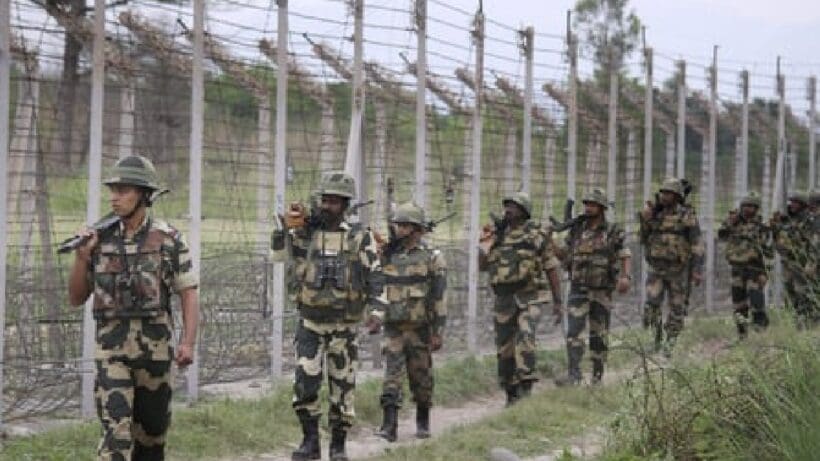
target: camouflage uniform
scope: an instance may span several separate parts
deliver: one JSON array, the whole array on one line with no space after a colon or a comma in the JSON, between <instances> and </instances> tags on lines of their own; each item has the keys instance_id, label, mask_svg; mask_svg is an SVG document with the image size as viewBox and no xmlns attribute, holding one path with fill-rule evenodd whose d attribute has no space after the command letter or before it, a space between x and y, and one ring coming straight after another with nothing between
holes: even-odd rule
<instances>
[{"instance_id":1,"label":"camouflage uniform","mask_svg":"<svg viewBox=\"0 0 820 461\"><path fill-rule=\"evenodd\" d=\"M355 372L358 366L358 352L357 327L361 320L366 303L381 294L377 284L371 283L382 273L373 233L357 225L343 221L338 231L328 231L310 226L294 229L278 229L273 232L272 247L274 260L283 261L290 257L291 267L289 271L292 299L297 306L300 316L296 334L296 363L293 406L303 426L313 430L322 414L319 397L324 365L328 366L329 394L330 406L328 416L334 439L340 438L343 450L345 434L354 422L354 406ZM334 172L324 176L319 195L334 195L351 199L354 192L353 178L341 172ZM345 459L342 455L331 459Z\"/></svg>"},{"instance_id":2,"label":"camouflage uniform","mask_svg":"<svg viewBox=\"0 0 820 461\"><path fill-rule=\"evenodd\" d=\"M417 414L429 414L429 409L432 405L433 381L431 342L431 335L441 336L446 320L446 307L444 295L446 287L446 263L442 253L425 242L409 249L400 244L395 247L389 245L383 256L384 289L387 305L376 304L371 314L382 320L385 329L383 346L386 368L380 402L385 411L386 438L395 440L396 411L402 404L402 390L405 374L408 378L410 390L417 407ZM423 210L413 204L402 204L397 209L392 221L396 223L408 223L424 226ZM420 417L417 421L423 435L430 430L426 418Z\"/></svg>"},{"instance_id":3,"label":"camouflage uniform","mask_svg":"<svg viewBox=\"0 0 820 461\"><path fill-rule=\"evenodd\" d=\"M684 305L690 268L701 274L705 249L701 237L701 232L695 212L691 207L678 203L669 209L665 208L656 213L647 221L639 212L641 244L646 248L646 259L649 265L646 289L647 293L647 302L644 321L645 325L655 328L655 339L656 347L660 347L662 339L662 326L667 334L667 352L671 351L672 346L683 327L685 314ZM681 180L670 178L664 181L661 192L672 192L682 199L683 195ZM670 305L670 310L665 325L662 325L661 309L665 293Z\"/></svg>"},{"instance_id":4,"label":"camouflage uniform","mask_svg":"<svg viewBox=\"0 0 820 461\"><path fill-rule=\"evenodd\" d=\"M488 273L490 284L496 296L494 307L495 313L494 327L498 361L499 384L508 392L508 397L516 398L519 388L525 393L537 379L536 370L536 329L542 313L548 302L544 273L558 268L560 264L555 255L550 235L538 224L528 220L515 229L507 228L486 254L482 251L480 255L480 269ZM527 219L531 210L529 196L520 192L514 196L505 198L504 202L514 202L527 212Z\"/></svg>"},{"instance_id":5,"label":"camouflage uniform","mask_svg":"<svg viewBox=\"0 0 820 461\"><path fill-rule=\"evenodd\" d=\"M584 342L581 337L589 317L589 344L593 369L592 382L598 382L602 379L608 348L608 335L612 305L612 293L616 284L620 261L631 256L630 250L624 246L625 236L623 230L615 224L607 222L604 215L602 223L592 229L586 220L578 221L567 236L568 262L571 286L568 302L568 330L567 335L568 371L568 380L574 383L581 382L580 363L584 353ZM606 193L600 189L595 189L584 197L583 203L596 203L607 209Z\"/></svg>"},{"instance_id":6,"label":"camouflage uniform","mask_svg":"<svg viewBox=\"0 0 820 461\"><path fill-rule=\"evenodd\" d=\"M788 302L798 318L798 324L802 326L808 321L817 318L816 277L817 273L818 238L811 215L807 209L808 201L806 195L798 193L790 196L788 200L803 203L804 209L795 214L789 213L781 217L779 221L773 221L772 230L775 249L781 257L784 279Z\"/></svg>"},{"instance_id":7,"label":"camouflage uniform","mask_svg":"<svg viewBox=\"0 0 820 461\"><path fill-rule=\"evenodd\" d=\"M758 328L765 328L769 322L765 307L765 283L767 271L766 260L774 257L770 241L771 231L758 214L747 220L739 209L736 223L732 224L729 220L724 221L718 232L718 238L727 242L726 249L726 257L731 267L732 287L732 300L734 307L734 315L739 336L745 337L749 320L749 312L751 307L752 323ZM759 194L751 193L740 202L741 207L748 206L761 207Z\"/></svg>"},{"instance_id":8,"label":"camouflage uniform","mask_svg":"<svg viewBox=\"0 0 820 461\"><path fill-rule=\"evenodd\" d=\"M95 363L96 367L95 397L98 415L103 427L103 435L98 448L98 459L108 461L164 460L165 435L170 424L172 339L171 293L197 287L198 281L192 269L188 248L182 235L167 223L147 217L132 238L126 238L121 224L100 232L98 244L92 253L88 279L93 288L93 312L96 323ZM106 185L121 184L134 184L121 169L149 167L153 176L153 167L145 157L129 156L120 161L115 168L118 175L106 181ZM159 188L150 183L146 187Z\"/></svg>"}]
</instances>

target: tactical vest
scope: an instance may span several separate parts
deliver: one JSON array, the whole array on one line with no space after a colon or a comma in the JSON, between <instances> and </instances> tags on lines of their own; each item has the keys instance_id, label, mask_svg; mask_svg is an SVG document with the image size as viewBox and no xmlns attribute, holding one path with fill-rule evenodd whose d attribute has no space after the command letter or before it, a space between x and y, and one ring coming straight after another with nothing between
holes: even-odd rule
<instances>
[{"instance_id":1,"label":"tactical vest","mask_svg":"<svg viewBox=\"0 0 820 461\"><path fill-rule=\"evenodd\" d=\"M505 287L515 287L508 291L515 291L528 285L539 277L540 268L537 241L537 237L540 230L536 224L527 222L521 229L506 232L501 241L497 242L490 251L487 270L489 277L489 281L496 291L507 291Z\"/></svg>"},{"instance_id":2,"label":"tactical vest","mask_svg":"<svg viewBox=\"0 0 820 461\"><path fill-rule=\"evenodd\" d=\"M685 220L687 212L679 207L675 212L666 214L657 220L650 223L651 228L646 243L648 253L646 258L650 265L658 267L665 266L684 266L688 264L692 256L692 249L688 237L689 230Z\"/></svg>"},{"instance_id":3,"label":"tactical vest","mask_svg":"<svg viewBox=\"0 0 820 461\"><path fill-rule=\"evenodd\" d=\"M572 248L570 269L571 281L574 286L596 289L614 288L617 274L616 261L616 251L612 247L611 233L614 229L613 225L606 223L596 229L579 229L577 238L572 243Z\"/></svg>"},{"instance_id":4,"label":"tactical vest","mask_svg":"<svg viewBox=\"0 0 820 461\"><path fill-rule=\"evenodd\" d=\"M357 320L361 318L364 305L364 270L359 257L359 242L356 238L359 232L355 229L330 232L319 230L313 231L307 252L307 256L296 270L296 277L299 282L297 299L303 316L311 320L320 321Z\"/></svg>"},{"instance_id":5,"label":"tactical vest","mask_svg":"<svg viewBox=\"0 0 820 461\"><path fill-rule=\"evenodd\" d=\"M431 264L433 253L429 248L421 246L407 252L400 251L393 253L385 263L382 269L385 280L385 289L388 305L385 310L385 321L401 323L425 323L429 321L428 302L432 277Z\"/></svg>"},{"instance_id":6,"label":"tactical vest","mask_svg":"<svg viewBox=\"0 0 820 461\"><path fill-rule=\"evenodd\" d=\"M811 240L810 235L811 231L810 227L810 223L806 215L802 214L795 216L788 216L785 222L778 223L774 237L774 244L777 251L783 258L783 262L788 266L799 269L808 260Z\"/></svg>"},{"instance_id":7,"label":"tactical vest","mask_svg":"<svg viewBox=\"0 0 820 461\"><path fill-rule=\"evenodd\" d=\"M758 266L762 268L764 265L764 258L762 246L766 239L765 230L759 218L752 221L744 221L740 222L733 227L727 241L726 252L726 258L729 264L737 266Z\"/></svg>"},{"instance_id":8,"label":"tactical vest","mask_svg":"<svg viewBox=\"0 0 820 461\"><path fill-rule=\"evenodd\" d=\"M95 319L129 318L155 318L170 310L170 301L169 278L173 270L173 249L162 245L169 235L152 225L149 220L146 230L139 231L134 240L126 245L121 236L120 229L116 228L101 235L101 241L93 256L94 274L94 294L93 311Z\"/></svg>"}]
</instances>

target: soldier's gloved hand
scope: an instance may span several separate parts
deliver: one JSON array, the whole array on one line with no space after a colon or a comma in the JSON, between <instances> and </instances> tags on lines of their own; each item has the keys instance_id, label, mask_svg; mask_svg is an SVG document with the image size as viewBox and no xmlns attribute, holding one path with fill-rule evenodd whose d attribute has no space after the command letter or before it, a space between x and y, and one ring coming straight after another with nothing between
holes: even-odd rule
<instances>
[{"instance_id":1,"label":"soldier's gloved hand","mask_svg":"<svg viewBox=\"0 0 820 461\"><path fill-rule=\"evenodd\" d=\"M378 317L374 315L370 315L365 323L365 327L370 335L378 334L381 330L382 326L382 322Z\"/></svg>"},{"instance_id":2,"label":"soldier's gloved hand","mask_svg":"<svg viewBox=\"0 0 820 461\"><path fill-rule=\"evenodd\" d=\"M441 349L443 345L443 341L441 336L437 334L432 334L430 338L430 347L431 351L435 352L440 350Z\"/></svg>"},{"instance_id":3,"label":"soldier's gloved hand","mask_svg":"<svg viewBox=\"0 0 820 461\"><path fill-rule=\"evenodd\" d=\"M295 202L290 204L289 208L285 215L284 219L286 227L290 229L298 229L306 226L306 211L304 206L299 203Z\"/></svg>"},{"instance_id":4,"label":"soldier's gloved hand","mask_svg":"<svg viewBox=\"0 0 820 461\"><path fill-rule=\"evenodd\" d=\"M703 274L700 272L693 272L692 275L692 282L693 282L695 286L700 286L703 281Z\"/></svg>"}]
</instances>

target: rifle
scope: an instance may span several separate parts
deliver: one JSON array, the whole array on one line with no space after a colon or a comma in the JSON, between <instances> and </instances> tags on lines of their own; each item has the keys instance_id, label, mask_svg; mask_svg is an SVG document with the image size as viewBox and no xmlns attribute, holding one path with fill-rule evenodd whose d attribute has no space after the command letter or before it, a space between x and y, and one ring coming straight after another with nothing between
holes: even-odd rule
<instances>
[{"instance_id":1,"label":"rifle","mask_svg":"<svg viewBox=\"0 0 820 461\"><path fill-rule=\"evenodd\" d=\"M566 230L575 228L575 227L586 219L586 215L582 214L573 218L572 213L574 202L575 201L568 197L564 211L564 222L560 222L550 215L549 219L552 226L552 230L556 232L561 232Z\"/></svg>"},{"instance_id":2,"label":"rifle","mask_svg":"<svg viewBox=\"0 0 820 461\"><path fill-rule=\"evenodd\" d=\"M427 232L431 232L434 231L435 227L440 224L446 221L456 215L455 211L449 213L443 217L436 220L430 220L425 223L424 227Z\"/></svg>"},{"instance_id":3,"label":"rifle","mask_svg":"<svg viewBox=\"0 0 820 461\"><path fill-rule=\"evenodd\" d=\"M76 236L68 238L58 245L57 252L59 254L64 254L74 250L87 242L91 237L74 235ZM92 225L90 228L97 232L101 232L108 229L114 225L120 222L120 217L114 213L110 213Z\"/></svg>"},{"instance_id":4,"label":"rifle","mask_svg":"<svg viewBox=\"0 0 820 461\"><path fill-rule=\"evenodd\" d=\"M503 240L506 229L509 223L505 218L499 218L494 212L490 212L489 215L490 219L493 221L493 225L495 229L495 234L496 238L495 240L496 244L501 242Z\"/></svg>"}]
</instances>

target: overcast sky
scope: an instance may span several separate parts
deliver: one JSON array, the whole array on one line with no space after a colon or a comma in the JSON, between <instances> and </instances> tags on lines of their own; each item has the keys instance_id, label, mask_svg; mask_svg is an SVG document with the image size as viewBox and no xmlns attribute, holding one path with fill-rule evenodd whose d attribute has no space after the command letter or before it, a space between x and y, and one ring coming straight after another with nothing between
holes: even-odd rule
<instances>
[{"instance_id":1,"label":"overcast sky","mask_svg":"<svg viewBox=\"0 0 820 461\"><path fill-rule=\"evenodd\" d=\"M631 4L647 29L647 43L656 50L656 83L670 75L676 59L688 60L688 84L691 89L706 89L705 66L710 64L713 44L719 46L719 95L726 100L739 98L737 73L744 68L752 72L752 95L773 97L776 56L782 56L784 73L787 77L787 100L799 110L806 108L806 77L820 74L820 0L632 0ZM531 24L536 30L535 76L537 88L546 81L566 81L566 64L563 56L566 13L576 0L484 0L484 11L488 19L485 64L491 82L490 69L502 73L522 86L524 65L516 46L516 29ZM333 73L312 57L302 33L307 32L315 39L329 42L350 57L352 45L341 37L352 35L352 19L343 0L290 0L290 49L298 55L305 66L324 78L332 78ZM263 37L276 38L276 9L272 0L220 0L209 4L207 28L237 55L250 60L264 60L255 44ZM468 30L478 0L429 0L428 50L431 71L451 77L456 66L472 66L474 60ZM365 0L365 56L398 71L404 67L398 53L404 52L414 60L416 39L410 28L410 0ZM132 0L129 5L108 11L109 32L116 30L113 21L116 14L124 8L131 8L171 24L178 18L190 25L190 2L182 6L160 6L150 0ZM47 21L29 0L15 0L12 5L12 25L41 25ZM29 30L24 33L45 48L59 46L58 33L47 37ZM642 56L636 52L627 62L627 69L632 75L641 76ZM582 75L590 72L591 62L582 58ZM184 39L178 38L180 45L188 46Z\"/></svg>"}]
</instances>

